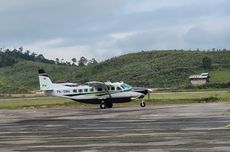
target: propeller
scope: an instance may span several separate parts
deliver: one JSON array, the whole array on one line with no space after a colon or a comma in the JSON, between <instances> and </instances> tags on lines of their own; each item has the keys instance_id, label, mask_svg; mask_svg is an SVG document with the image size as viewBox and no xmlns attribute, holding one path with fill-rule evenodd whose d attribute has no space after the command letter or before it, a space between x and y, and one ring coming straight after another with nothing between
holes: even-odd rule
<instances>
[{"instance_id":1,"label":"propeller","mask_svg":"<svg viewBox=\"0 0 230 152\"><path fill-rule=\"evenodd\" d=\"M152 91L152 89L140 87L133 87L133 91L138 92L143 94L143 97L140 98L142 98L147 95L148 95L148 101L150 98L150 94Z\"/></svg>"}]
</instances>

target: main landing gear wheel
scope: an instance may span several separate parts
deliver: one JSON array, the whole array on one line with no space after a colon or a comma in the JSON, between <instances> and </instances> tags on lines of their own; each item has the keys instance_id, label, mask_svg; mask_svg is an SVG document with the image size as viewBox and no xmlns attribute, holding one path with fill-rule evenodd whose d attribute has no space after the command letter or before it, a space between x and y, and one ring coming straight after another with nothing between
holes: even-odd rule
<instances>
[{"instance_id":1,"label":"main landing gear wheel","mask_svg":"<svg viewBox=\"0 0 230 152\"><path fill-rule=\"evenodd\" d=\"M101 103L100 106L101 109L105 109L107 107L106 103Z\"/></svg>"},{"instance_id":2,"label":"main landing gear wheel","mask_svg":"<svg viewBox=\"0 0 230 152\"><path fill-rule=\"evenodd\" d=\"M107 107L110 108L114 107L113 106L113 103L107 103Z\"/></svg>"},{"instance_id":3,"label":"main landing gear wheel","mask_svg":"<svg viewBox=\"0 0 230 152\"><path fill-rule=\"evenodd\" d=\"M146 106L145 102L141 102L140 105L141 107L145 107Z\"/></svg>"}]
</instances>

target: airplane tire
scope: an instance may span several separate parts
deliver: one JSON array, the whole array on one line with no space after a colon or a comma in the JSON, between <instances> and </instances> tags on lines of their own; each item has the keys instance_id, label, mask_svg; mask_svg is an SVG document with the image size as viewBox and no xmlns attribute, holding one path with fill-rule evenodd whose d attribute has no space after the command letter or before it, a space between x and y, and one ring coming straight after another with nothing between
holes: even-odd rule
<instances>
[{"instance_id":1,"label":"airplane tire","mask_svg":"<svg viewBox=\"0 0 230 152\"><path fill-rule=\"evenodd\" d=\"M145 102L141 103L140 104L141 107L145 107L146 106Z\"/></svg>"},{"instance_id":2,"label":"airplane tire","mask_svg":"<svg viewBox=\"0 0 230 152\"><path fill-rule=\"evenodd\" d=\"M106 109L107 106L106 103L101 103L100 106L101 109Z\"/></svg>"},{"instance_id":3,"label":"airplane tire","mask_svg":"<svg viewBox=\"0 0 230 152\"><path fill-rule=\"evenodd\" d=\"M112 108L113 107L113 103L107 103L108 108Z\"/></svg>"}]
</instances>

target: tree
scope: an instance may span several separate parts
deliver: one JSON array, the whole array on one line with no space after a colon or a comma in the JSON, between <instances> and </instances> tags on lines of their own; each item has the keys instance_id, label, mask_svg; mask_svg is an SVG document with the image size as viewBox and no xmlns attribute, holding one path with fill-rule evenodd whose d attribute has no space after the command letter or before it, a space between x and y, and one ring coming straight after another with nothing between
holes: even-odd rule
<instances>
[{"instance_id":1,"label":"tree","mask_svg":"<svg viewBox=\"0 0 230 152\"><path fill-rule=\"evenodd\" d=\"M57 65L60 61L59 58L56 58L56 63Z\"/></svg>"},{"instance_id":2,"label":"tree","mask_svg":"<svg viewBox=\"0 0 230 152\"><path fill-rule=\"evenodd\" d=\"M73 65L77 65L75 63L77 62L76 58L72 58Z\"/></svg>"},{"instance_id":3,"label":"tree","mask_svg":"<svg viewBox=\"0 0 230 152\"><path fill-rule=\"evenodd\" d=\"M90 64L97 64L98 63L95 58L93 58L87 62Z\"/></svg>"},{"instance_id":4,"label":"tree","mask_svg":"<svg viewBox=\"0 0 230 152\"><path fill-rule=\"evenodd\" d=\"M88 61L83 55L78 62L78 65L81 66L85 66L87 63Z\"/></svg>"},{"instance_id":5,"label":"tree","mask_svg":"<svg viewBox=\"0 0 230 152\"><path fill-rule=\"evenodd\" d=\"M210 69L211 68L211 64L212 62L210 58L206 57L205 56L202 60L202 67L205 69Z\"/></svg>"},{"instance_id":6,"label":"tree","mask_svg":"<svg viewBox=\"0 0 230 152\"><path fill-rule=\"evenodd\" d=\"M25 54L29 56L30 52L29 50L26 50Z\"/></svg>"},{"instance_id":7,"label":"tree","mask_svg":"<svg viewBox=\"0 0 230 152\"><path fill-rule=\"evenodd\" d=\"M32 52L30 56L31 56L32 60L35 60L37 55L36 53Z\"/></svg>"},{"instance_id":8,"label":"tree","mask_svg":"<svg viewBox=\"0 0 230 152\"><path fill-rule=\"evenodd\" d=\"M19 47L19 52L23 53L21 52L23 52L23 47Z\"/></svg>"},{"instance_id":9,"label":"tree","mask_svg":"<svg viewBox=\"0 0 230 152\"><path fill-rule=\"evenodd\" d=\"M40 53L37 57L36 56L37 60L43 62L41 61L45 60L45 57L41 54Z\"/></svg>"},{"instance_id":10,"label":"tree","mask_svg":"<svg viewBox=\"0 0 230 152\"><path fill-rule=\"evenodd\" d=\"M71 63L67 61L66 60L66 65L71 65Z\"/></svg>"}]
</instances>

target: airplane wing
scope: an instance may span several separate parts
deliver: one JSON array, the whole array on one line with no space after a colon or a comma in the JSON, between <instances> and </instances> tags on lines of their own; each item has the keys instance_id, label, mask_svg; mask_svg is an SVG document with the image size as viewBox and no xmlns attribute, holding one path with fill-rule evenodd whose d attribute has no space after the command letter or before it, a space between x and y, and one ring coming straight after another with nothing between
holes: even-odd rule
<instances>
[{"instance_id":1,"label":"airplane wing","mask_svg":"<svg viewBox=\"0 0 230 152\"><path fill-rule=\"evenodd\" d=\"M85 83L90 86L92 86L96 88L103 88L107 94L108 94L110 98L112 98L111 94L108 89L109 88L107 87L112 85L108 85L103 82L96 81L93 81Z\"/></svg>"}]
</instances>

